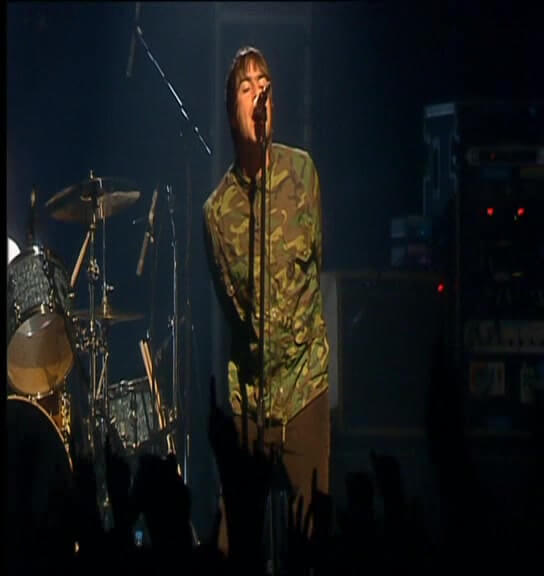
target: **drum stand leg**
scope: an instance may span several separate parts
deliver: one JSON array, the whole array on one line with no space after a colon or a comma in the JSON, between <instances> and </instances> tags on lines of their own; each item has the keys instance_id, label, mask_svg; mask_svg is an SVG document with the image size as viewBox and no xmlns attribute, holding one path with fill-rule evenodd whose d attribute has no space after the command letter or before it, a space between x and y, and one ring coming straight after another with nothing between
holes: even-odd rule
<instances>
[{"instance_id":1,"label":"drum stand leg","mask_svg":"<svg viewBox=\"0 0 544 576\"><path fill-rule=\"evenodd\" d=\"M71 426L71 403L70 396L67 390L66 378L65 377L64 382L63 390L60 396L60 410L61 428L61 432L66 449L70 454L70 439L72 435Z\"/></svg>"},{"instance_id":2,"label":"drum stand leg","mask_svg":"<svg viewBox=\"0 0 544 576\"><path fill-rule=\"evenodd\" d=\"M134 390L130 392L130 416L132 420L133 436L133 442L132 449L135 451L139 446L138 432L137 403L136 393Z\"/></svg>"}]
</instances>

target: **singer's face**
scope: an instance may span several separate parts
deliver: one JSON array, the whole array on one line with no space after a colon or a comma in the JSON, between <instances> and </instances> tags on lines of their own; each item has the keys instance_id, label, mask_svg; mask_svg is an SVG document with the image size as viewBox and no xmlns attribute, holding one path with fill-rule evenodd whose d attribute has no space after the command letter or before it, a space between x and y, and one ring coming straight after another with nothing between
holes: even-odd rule
<instances>
[{"instance_id":1,"label":"singer's face","mask_svg":"<svg viewBox=\"0 0 544 576\"><path fill-rule=\"evenodd\" d=\"M242 78L238 86L237 95L236 118L238 135L240 140L254 143L258 142L258 127L254 115L256 100L259 93L266 87L269 82L268 78L261 68L254 62L250 61ZM266 135L268 139L271 133L272 119L272 111L271 98L269 97L266 103L267 116L266 127Z\"/></svg>"}]
</instances>

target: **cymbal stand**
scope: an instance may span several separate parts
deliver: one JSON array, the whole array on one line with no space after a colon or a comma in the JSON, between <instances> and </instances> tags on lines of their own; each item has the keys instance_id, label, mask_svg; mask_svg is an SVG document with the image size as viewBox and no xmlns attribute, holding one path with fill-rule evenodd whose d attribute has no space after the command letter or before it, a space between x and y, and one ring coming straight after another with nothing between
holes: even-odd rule
<instances>
[{"instance_id":1,"label":"cymbal stand","mask_svg":"<svg viewBox=\"0 0 544 576\"><path fill-rule=\"evenodd\" d=\"M175 198L171 185L166 185L168 205L172 231L173 274L173 316L170 320L172 335L172 399L173 411L171 416L173 423L177 422L179 412L178 408L179 404L178 393L179 369L178 352L179 352L178 299L177 242L175 223ZM188 469L186 443L186 432L184 429L184 447L182 455L182 463L183 475L186 482L188 478Z\"/></svg>"},{"instance_id":2,"label":"cymbal stand","mask_svg":"<svg viewBox=\"0 0 544 576\"><path fill-rule=\"evenodd\" d=\"M95 256L97 221L101 217L103 221L102 254L103 306L107 306L106 287L105 220L104 203L99 204L97 197L98 189L102 190L102 182L100 178L96 178L96 186L92 186L92 203L93 207L90 228L89 265L89 329L90 363L91 380L89 404L90 417L89 430L89 440L91 445L95 463L95 471L97 483L97 498L105 529L109 527L111 518L108 510L109 500L106 482L104 449L107 417L107 405L104 399L107 395L107 367L108 355L107 344L105 340L106 331L105 320L100 326L96 320L95 293L95 285L101 274ZM97 364L99 352L102 357L101 377L97 380ZM94 177L91 169L89 178L93 181Z\"/></svg>"},{"instance_id":3,"label":"cymbal stand","mask_svg":"<svg viewBox=\"0 0 544 576\"><path fill-rule=\"evenodd\" d=\"M102 372L97 391L96 401L100 402L102 410L101 429L101 435L104 442L106 431L106 423L109 422L108 387L109 382L108 373L108 362L109 358L107 333L108 329L107 311L109 310L108 301L108 294L113 288L107 284L106 263L106 217L104 205L102 202L100 216L102 220L102 299L101 305L103 313L103 321L101 324L102 340L103 344L102 351Z\"/></svg>"},{"instance_id":4,"label":"cymbal stand","mask_svg":"<svg viewBox=\"0 0 544 576\"><path fill-rule=\"evenodd\" d=\"M95 438L95 432L96 410L95 402L97 383L97 350L98 346L97 327L95 315L95 284L99 277L99 271L95 256L95 245L97 222L97 204L96 191L93 187L92 198L93 209L89 231L90 235L89 252L88 277L89 303L89 345L90 379L89 396L88 400L89 404L89 429L89 440L93 453L96 453Z\"/></svg>"}]
</instances>

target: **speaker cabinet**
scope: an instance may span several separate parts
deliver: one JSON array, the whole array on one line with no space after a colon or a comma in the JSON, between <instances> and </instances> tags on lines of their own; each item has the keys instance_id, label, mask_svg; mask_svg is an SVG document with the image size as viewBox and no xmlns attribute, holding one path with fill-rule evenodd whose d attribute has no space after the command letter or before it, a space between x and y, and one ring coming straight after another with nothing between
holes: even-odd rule
<instances>
[{"instance_id":1,"label":"speaker cabinet","mask_svg":"<svg viewBox=\"0 0 544 576\"><path fill-rule=\"evenodd\" d=\"M443 285L440 276L429 272L419 272L362 270L351 272L324 272L322 279L322 289L332 357L329 366L331 407L337 406L338 422L343 432L352 433L364 432L403 431L423 428L425 423L426 400L431 381L433 352L442 341L448 287Z\"/></svg>"}]
</instances>

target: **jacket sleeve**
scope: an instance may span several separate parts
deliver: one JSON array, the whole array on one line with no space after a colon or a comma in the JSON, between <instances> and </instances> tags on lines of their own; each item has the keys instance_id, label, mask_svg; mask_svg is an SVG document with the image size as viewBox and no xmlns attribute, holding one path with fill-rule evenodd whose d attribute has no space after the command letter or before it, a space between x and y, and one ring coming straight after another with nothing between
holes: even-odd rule
<instances>
[{"instance_id":1,"label":"jacket sleeve","mask_svg":"<svg viewBox=\"0 0 544 576\"><path fill-rule=\"evenodd\" d=\"M231 320L238 318L242 318L240 307L236 297L234 288L230 279L229 268L227 260L224 254L221 231L209 203L205 203L203 209L203 216L204 232L207 257L214 286L217 297L227 318Z\"/></svg>"}]
</instances>

